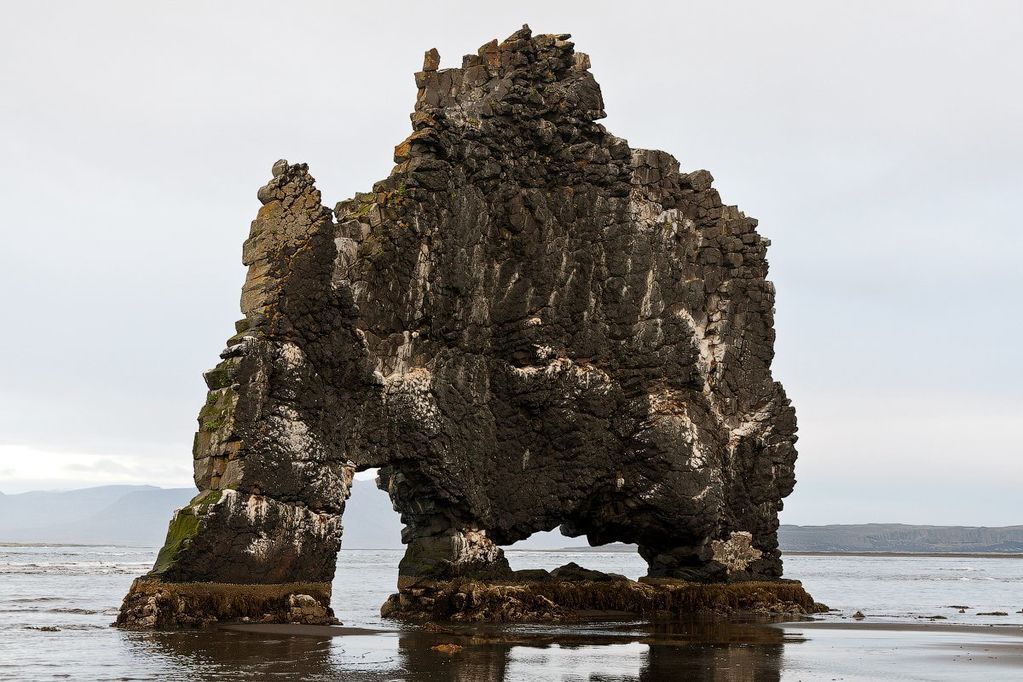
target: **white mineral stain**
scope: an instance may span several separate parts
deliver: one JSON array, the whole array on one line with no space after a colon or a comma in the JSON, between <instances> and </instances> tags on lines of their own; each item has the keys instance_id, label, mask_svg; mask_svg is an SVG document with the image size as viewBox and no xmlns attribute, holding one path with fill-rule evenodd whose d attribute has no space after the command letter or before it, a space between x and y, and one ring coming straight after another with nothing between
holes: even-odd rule
<instances>
[{"instance_id":1,"label":"white mineral stain","mask_svg":"<svg viewBox=\"0 0 1023 682\"><path fill-rule=\"evenodd\" d=\"M421 243L414 270L411 284L412 288L410 299L412 318L419 319L423 316L425 297L430 289L429 275L431 270L431 262L429 248L425 243Z\"/></svg>"},{"instance_id":2,"label":"white mineral stain","mask_svg":"<svg viewBox=\"0 0 1023 682\"><path fill-rule=\"evenodd\" d=\"M291 370L295 370L301 367L305 360L304 354L300 348L295 344L290 342L284 342L279 349L280 357L285 361L287 369Z\"/></svg>"},{"instance_id":3,"label":"white mineral stain","mask_svg":"<svg viewBox=\"0 0 1023 682\"><path fill-rule=\"evenodd\" d=\"M729 574L745 570L749 564L762 557L762 552L752 546L753 536L749 531L733 531L726 540L712 540L713 560L723 565Z\"/></svg>"},{"instance_id":4,"label":"white mineral stain","mask_svg":"<svg viewBox=\"0 0 1023 682\"><path fill-rule=\"evenodd\" d=\"M401 374L393 374L385 378L384 400L389 410L417 423L431 432L436 432L440 427L441 414L432 390L433 377L430 371L424 368L413 368Z\"/></svg>"},{"instance_id":5,"label":"white mineral stain","mask_svg":"<svg viewBox=\"0 0 1023 682\"><path fill-rule=\"evenodd\" d=\"M640 319L649 319L653 312L651 303L653 290L655 283L655 273L653 267L647 272L645 292L640 305Z\"/></svg>"}]
</instances>

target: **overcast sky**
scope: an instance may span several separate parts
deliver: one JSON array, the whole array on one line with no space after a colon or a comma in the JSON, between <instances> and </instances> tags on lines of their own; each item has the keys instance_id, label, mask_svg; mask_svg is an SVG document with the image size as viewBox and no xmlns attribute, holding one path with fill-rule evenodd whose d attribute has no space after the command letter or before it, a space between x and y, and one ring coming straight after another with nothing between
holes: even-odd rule
<instances>
[{"instance_id":1,"label":"overcast sky","mask_svg":"<svg viewBox=\"0 0 1023 682\"><path fill-rule=\"evenodd\" d=\"M759 218L778 292L775 372L796 404L800 426L798 483L782 519L790 523L893 521L1000 525L1023 522L1023 362L1022 358L1023 235L1018 206L1023 183L1023 3L878 2L730 3L515 2L497 5L444 2L4 2L0 44L0 297L0 490L7 492L125 482L191 486L190 443L205 390L200 372L213 365L239 314L240 247L259 205L255 195L277 158L308 162L329 207L389 173L393 146L407 135L423 51L437 46L445 68L493 37L503 38L527 21L535 32L571 32L603 88L609 129L635 146L667 149L688 169L711 169L724 200Z\"/></svg>"}]
</instances>

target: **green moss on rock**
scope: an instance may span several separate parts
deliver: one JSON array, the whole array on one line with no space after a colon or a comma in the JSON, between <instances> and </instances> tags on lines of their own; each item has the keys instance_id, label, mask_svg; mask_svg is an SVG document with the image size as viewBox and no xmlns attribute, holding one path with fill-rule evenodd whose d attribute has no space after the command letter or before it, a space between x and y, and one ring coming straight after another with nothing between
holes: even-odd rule
<instances>
[{"instance_id":1,"label":"green moss on rock","mask_svg":"<svg viewBox=\"0 0 1023 682\"><path fill-rule=\"evenodd\" d=\"M212 369L208 370L203 374L205 382L210 390L216 390L226 388L231 386L233 382L234 371L237 367L237 361L233 359L229 359L220 363Z\"/></svg>"},{"instance_id":2,"label":"green moss on rock","mask_svg":"<svg viewBox=\"0 0 1023 682\"><path fill-rule=\"evenodd\" d=\"M166 570L177 558L180 552L188 547L192 538L196 536L199 530L200 520L191 504L176 512L169 526L165 542L158 555L152 573L158 574Z\"/></svg>"},{"instance_id":3,"label":"green moss on rock","mask_svg":"<svg viewBox=\"0 0 1023 682\"><path fill-rule=\"evenodd\" d=\"M169 526L165 542L158 555L152 573L157 574L163 572L177 559L180 552L186 548L199 531L202 517L206 515L210 507L218 503L222 497L222 490L210 490L198 494L190 501L188 505L176 512Z\"/></svg>"},{"instance_id":4,"label":"green moss on rock","mask_svg":"<svg viewBox=\"0 0 1023 682\"><path fill-rule=\"evenodd\" d=\"M190 502L190 506L195 508L202 513L206 511L208 507L216 504L222 498L222 491L218 490L212 490L198 495Z\"/></svg>"},{"instance_id":5,"label":"green moss on rock","mask_svg":"<svg viewBox=\"0 0 1023 682\"><path fill-rule=\"evenodd\" d=\"M202 431L215 431L223 427L232 417L235 400L232 392L228 389L217 389L209 392L205 403L199 414L198 420Z\"/></svg>"}]
</instances>

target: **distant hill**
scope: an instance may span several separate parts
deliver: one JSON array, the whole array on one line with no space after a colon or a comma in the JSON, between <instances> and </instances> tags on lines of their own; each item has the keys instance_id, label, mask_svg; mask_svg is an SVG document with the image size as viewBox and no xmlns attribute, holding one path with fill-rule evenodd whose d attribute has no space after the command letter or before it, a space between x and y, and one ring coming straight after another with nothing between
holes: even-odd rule
<instances>
[{"instance_id":1,"label":"distant hill","mask_svg":"<svg viewBox=\"0 0 1023 682\"><path fill-rule=\"evenodd\" d=\"M197 492L192 488L163 489L151 486L113 485L67 491L40 491L15 494L0 494L0 543L49 543L157 546L162 545L173 510L184 506ZM400 541L401 523L386 494L376 488L372 481L355 481L344 519L344 547L371 549L403 548Z\"/></svg>"},{"instance_id":2,"label":"distant hill","mask_svg":"<svg viewBox=\"0 0 1023 682\"><path fill-rule=\"evenodd\" d=\"M172 509L183 507L196 492L192 489L163 489L151 486L136 486L116 485L65 491L42 491L0 496L0 542L43 542L88 544L157 545L163 542Z\"/></svg>"},{"instance_id":3,"label":"distant hill","mask_svg":"<svg viewBox=\"0 0 1023 682\"><path fill-rule=\"evenodd\" d=\"M899 524L861 524L812 526L781 525L779 529L779 544L783 552L842 553L916 553L933 554L956 553L1023 553L1023 526L996 527L930 526ZM588 548L594 551L635 551L635 546L615 543L604 547Z\"/></svg>"},{"instance_id":4,"label":"distant hill","mask_svg":"<svg viewBox=\"0 0 1023 682\"><path fill-rule=\"evenodd\" d=\"M0 496L0 543L30 543L34 542L155 546L162 544L172 511L185 505L196 492L191 488L163 489L151 486L104 486L70 491L42 491ZM980 527L919 526L900 524L809 526L781 525L779 532L780 545L785 552L832 552L1023 553L1023 526L985 528ZM401 523L387 496L368 480L356 480L343 519L343 549L400 549ZM513 549L589 549L584 538L568 538L555 531L536 534L515 545ZM593 550L635 552L635 546L616 543Z\"/></svg>"},{"instance_id":5,"label":"distant hill","mask_svg":"<svg viewBox=\"0 0 1023 682\"><path fill-rule=\"evenodd\" d=\"M901 524L865 524L861 525L840 525L806 526L782 525L779 530L779 542L784 552L853 552L998 553L1023 552L1023 526L992 527L942 526L925 526Z\"/></svg>"},{"instance_id":6,"label":"distant hill","mask_svg":"<svg viewBox=\"0 0 1023 682\"><path fill-rule=\"evenodd\" d=\"M158 546L162 544L173 511L184 506L197 492L191 488L163 489L151 486L125 486L117 485L66 491L42 491L0 496L0 543L32 543L37 542ZM344 517L346 547L379 548L401 547L400 536L401 525L398 516L391 508L388 498L369 481L357 481L349 504L351 512Z\"/></svg>"}]
</instances>

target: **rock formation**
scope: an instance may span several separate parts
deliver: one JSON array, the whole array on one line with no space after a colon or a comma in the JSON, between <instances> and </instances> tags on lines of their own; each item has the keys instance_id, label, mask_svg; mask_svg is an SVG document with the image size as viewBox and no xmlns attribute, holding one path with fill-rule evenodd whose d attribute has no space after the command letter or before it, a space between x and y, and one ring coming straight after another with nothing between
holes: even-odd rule
<instances>
[{"instance_id":1,"label":"rock formation","mask_svg":"<svg viewBox=\"0 0 1023 682\"><path fill-rule=\"evenodd\" d=\"M501 43L491 41L456 68L440 69L436 49L425 54L410 136L395 148L395 168L371 191L326 209L305 164L275 163L242 256L249 270L240 299L244 317L205 380L209 389L193 451L198 496L175 516L156 564L127 597L118 623L137 626L187 624L226 616L330 622L329 597L346 499L354 472L374 467L402 520L407 551L399 567L399 588L424 580L512 578L500 547L555 527L597 545L615 541L637 543L652 577L702 582L776 579L781 574L776 515L794 484L796 414L772 375L774 294L757 221L722 203L707 171L684 172L666 152L632 148L598 123L605 108L586 55L575 51L568 35L532 35L526 26Z\"/></svg>"}]
</instances>

